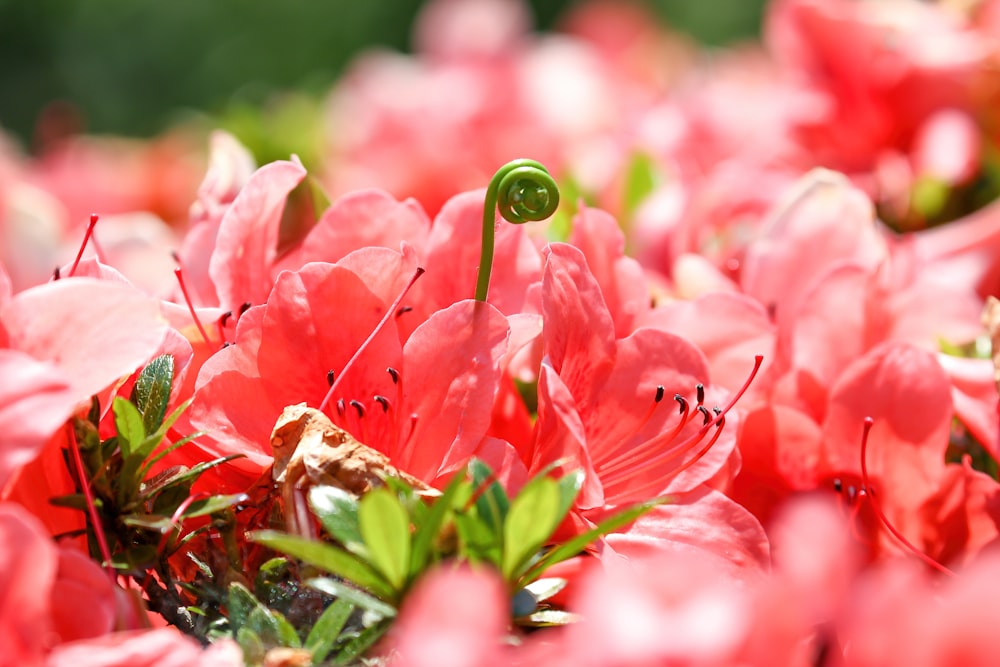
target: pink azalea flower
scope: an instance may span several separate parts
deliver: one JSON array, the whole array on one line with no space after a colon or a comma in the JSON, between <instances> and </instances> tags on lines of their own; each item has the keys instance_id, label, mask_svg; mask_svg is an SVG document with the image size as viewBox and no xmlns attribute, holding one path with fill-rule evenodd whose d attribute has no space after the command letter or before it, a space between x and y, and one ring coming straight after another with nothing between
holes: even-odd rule
<instances>
[{"instance_id":1,"label":"pink azalea flower","mask_svg":"<svg viewBox=\"0 0 1000 667\"><path fill-rule=\"evenodd\" d=\"M26 290L11 297L0 311L0 363L5 378L13 378L0 391L0 487L4 486L16 469L36 456L43 446L76 408L123 376L130 374L148 360L161 344L166 333L158 302L124 285L84 278L74 278L57 281Z\"/></svg>"},{"instance_id":2,"label":"pink azalea flower","mask_svg":"<svg viewBox=\"0 0 1000 667\"><path fill-rule=\"evenodd\" d=\"M216 643L203 650L197 642L172 628L162 628L157 630L112 633L91 640L68 643L55 648L45 663L45 667L243 667L244 663L242 651L236 643L228 640Z\"/></svg>"},{"instance_id":3,"label":"pink azalea flower","mask_svg":"<svg viewBox=\"0 0 1000 667\"><path fill-rule=\"evenodd\" d=\"M414 268L412 256L373 247L353 254L337 265L313 263L296 272L282 272L265 304L248 310L238 324L235 343L207 360L199 375L191 417L193 425L210 432L215 444L207 445L215 454L241 453L249 457L239 465L254 475L271 462L269 434L284 407L302 402L325 409L335 422L366 444L389 455L397 466L429 482L463 464L483 442L489 423L508 333L507 320L489 305L463 301L435 313L417 326L404 343L396 329L396 320L410 313L396 315L367 345L348 371L346 364L372 332ZM323 402L331 387L329 371L340 380L330 401Z\"/></svg>"},{"instance_id":4,"label":"pink azalea flower","mask_svg":"<svg viewBox=\"0 0 1000 667\"><path fill-rule=\"evenodd\" d=\"M503 638L507 630L509 599L500 581L487 570L453 569L438 569L427 574L407 597L399 617L390 634L388 645L394 655L393 662L403 667L473 667L510 664L504 657Z\"/></svg>"},{"instance_id":5,"label":"pink azalea flower","mask_svg":"<svg viewBox=\"0 0 1000 667\"><path fill-rule=\"evenodd\" d=\"M4 654L8 664L41 665L46 654L59 644L101 636L115 629L117 606L114 588L98 565L79 552L57 549L38 520L15 503L0 503L0 589L4 592L0 606L0 634L4 639Z\"/></svg>"}]
</instances>

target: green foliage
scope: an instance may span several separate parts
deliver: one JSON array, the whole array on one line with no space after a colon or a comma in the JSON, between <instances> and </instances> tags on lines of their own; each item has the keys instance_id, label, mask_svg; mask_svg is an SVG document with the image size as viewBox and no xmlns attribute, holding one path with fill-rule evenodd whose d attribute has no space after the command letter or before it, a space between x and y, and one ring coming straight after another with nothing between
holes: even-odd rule
<instances>
[{"instance_id":1,"label":"green foliage","mask_svg":"<svg viewBox=\"0 0 1000 667\"><path fill-rule=\"evenodd\" d=\"M388 479L386 487L373 490L359 499L340 489L320 486L309 490L309 505L331 542L268 530L254 532L250 539L330 575L306 580L306 585L364 611L372 621L354 642L373 642L387 629L410 589L427 570L443 561L493 568L504 581L511 596L512 622L535 627L566 624L577 619L546 602L566 584L562 579L539 579L550 566L578 554L604 534L629 523L664 499L626 508L585 533L560 544L552 544L553 534L567 517L585 481L581 470L554 479L549 468L527 482L517 495L510 499L487 464L473 459L462 474L457 474L438 497L420 495L399 479Z\"/></svg>"},{"instance_id":2,"label":"green foliage","mask_svg":"<svg viewBox=\"0 0 1000 667\"><path fill-rule=\"evenodd\" d=\"M168 433L187 406L185 402L167 415L174 374L174 359L167 354L153 360L139 372L129 398L114 397L110 415L116 434L106 439L99 437L102 411L96 397L86 418L74 418L73 426L83 463L83 480L68 451L64 458L80 492L52 499L54 504L84 511L88 520L87 531L91 554L98 562L104 559L97 533L105 539L112 566L123 576L130 577L148 593L150 604L175 624L199 636L207 636L214 618L203 609L214 604L211 593L196 598L194 606L185 604L192 590L175 581L169 560L183 544L211 528L237 504L246 500L245 494L200 494L192 497L192 487L204 472L229 460L234 456L216 458L193 466L172 466L154 473L152 468L168 453L189 442L197 434L168 442ZM89 486L99 525L92 524L82 487ZM183 533L186 522L199 518L198 527ZM209 572L213 569L200 561Z\"/></svg>"}]
</instances>

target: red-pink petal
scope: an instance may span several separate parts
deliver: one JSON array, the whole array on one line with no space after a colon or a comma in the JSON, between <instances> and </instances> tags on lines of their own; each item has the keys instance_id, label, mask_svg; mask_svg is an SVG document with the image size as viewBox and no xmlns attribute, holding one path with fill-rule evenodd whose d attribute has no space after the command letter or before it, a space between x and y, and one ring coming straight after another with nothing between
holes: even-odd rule
<instances>
[{"instance_id":1,"label":"red-pink petal","mask_svg":"<svg viewBox=\"0 0 1000 667\"><path fill-rule=\"evenodd\" d=\"M306 176L305 169L297 162L277 161L264 166L254 174L226 212L221 222L215 242L215 250L210 260L209 274L216 287L221 306L227 310L237 310L242 303L260 304L265 301L272 286L272 266L277 254L278 233L287 196Z\"/></svg>"},{"instance_id":2,"label":"red-pink petal","mask_svg":"<svg viewBox=\"0 0 1000 667\"><path fill-rule=\"evenodd\" d=\"M166 330L158 302L127 286L85 278L57 280L16 294L0 314L9 336L11 347L58 366L65 374L80 400L84 400L104 389L120 377L131 373L144 363L161 346Z\"/></svg>"}]
</instances>

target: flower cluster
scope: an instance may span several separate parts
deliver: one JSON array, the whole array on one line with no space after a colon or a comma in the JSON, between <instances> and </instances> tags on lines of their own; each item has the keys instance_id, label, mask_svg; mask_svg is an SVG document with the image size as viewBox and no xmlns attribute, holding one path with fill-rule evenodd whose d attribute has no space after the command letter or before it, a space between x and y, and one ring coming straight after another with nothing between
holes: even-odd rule
<instances>
[{"instance_id":1,"label":"flower cluster","mask_svg":"<svg viewBox=\"0 0 1000 667\"><path fill-rule=\"evenodd\" d=\"M434 0L417 23L414 56L370 52L355 63L330 95L324 162L307 169L297 157L261 165L228 133L213 134L206 167L175 138L134 146L74 137L34 159L0 147L0 665L303 665L375 660L394 665L931 665L996 663L1000 524L998 391L1000 228L996 102L1000 4L775 0L768 9L764 45L721 53L709 61L630 4L592 1L573 11L560 33L534 35L515 0Z\"/></svg>"}]
</instances>

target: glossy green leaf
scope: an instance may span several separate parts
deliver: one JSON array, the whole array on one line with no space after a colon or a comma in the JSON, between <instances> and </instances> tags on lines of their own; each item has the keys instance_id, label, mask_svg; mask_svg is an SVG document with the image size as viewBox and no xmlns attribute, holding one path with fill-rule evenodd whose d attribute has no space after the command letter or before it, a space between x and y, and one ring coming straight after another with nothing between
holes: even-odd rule
<instances>
[{"instance_id":1,"label":"glossy green leaf","mask_svg":"<svg viewBox=\"0 0 1000 667\"><path fill-rule=\"evenodd\" d=\"M161 492L175 486L192 483L204 472L214 467L243 456L242 454L234 454L201 463L189 469L179 466L171 467L169 475L159 475L142 486L139 496L140 500L144 501Z\"/></svg>"},{"instance_id":2,"label":"glossy green leaf","mask_svg":"<svg viewBox=\"0 0 1000 667\"><path fill-rule=\"evenodd\" d=\"M504 526L504 534L501 572L505 580L510 582L516 579L521 569L538 550L542 547L558 526L560 519L560 490L557 482L548 478L540 478L526 485L513 501Z\"/></svg>"},{"instance_id":3,"label":"glossy green leaf","mask_svg":"<svg viewBox=\"0 0 1000 667\"><path fill-rule=\"evenodd\" d=\"M481 562L488 562L499 568L501 559L501 539L477 515L458 511L453 518L459 537L459 550L461 557L474 563Z\"/></svg>"},{"instance_id":4,"label":"glossy green leaf","mask_svg":"<svg viewBox=\"0 0 1000 667\"><path fill-rule=\"evenodd\" d=\"M460 493L462 488L468 486L468 482L462 474L455 474L439 498L434 499L428 511L420 516L416 523L412 541L412 546L410 564L410 577L414 578L425 570L432 561L432 549L436 540L440 537L443 526L456 498Z\"/></svg>"},{"instance_id":5,"label":"glossy green leaf","mask_svg":"<svg viewBox=\"0 0 1000 667\"><path fill-rule=\"evenodd\" d=\"M365 629L355 637L348 642L339 650L334 662L335 665L345 665L354 664L362 655L368 649L372 646L386 633L390 626L390 621L386 620L369 627Z\"/></svg>"},{"instance_id":6,"label":"glossy green leaf","mask_svg":"<svg viewBox=\"0 0 1000 667\"><path fill-rule=\"evenodd\" d=\"M393 618L397 615L397 611L393 606L358 589L335 579L323 577L307 580L305 585L335 597L339 600L345 600L360 608L368 610L384 618Z\"/></svg>"},{"instance_id":7,"label":"glossy green leaf","mask_svg":"<svg viewBox=\"0 0 1000 667\"><path fill-rule=\"evenodd\" d=\"M269 609L261 604L252 609L243 628L255 633L266 645L270 645L299 648L301 643L294 628L288 620L279 612Z\"/></svg>"},{"instance_id":8,"label":"glossy green leaf","mask_svg":"<svg viewBox=\"0 0 1000 667\"><path fill-rule=\"evenodd\" d=\"M566 474L561 478L557 482L559 490L560 501L557 521L557 525L562 522L569 513L573 506L582 488L585 477L585 473L579 469Z\"/></svg>"},{"instance_id":9,"label":"glossy green leaf","mask_svg":"<svg viewBox=\"0 0 1000 667\"><path fill-rule=\"evenodd\" d=\"M172 356L164 354L155 358L139 373L132 391L131 397L143 418L143 422L146 433L153 433L158 430L163 421L169 401L174 375L174 360Z\"/></svg>"},{"instance_id":10,"label":"glossy green leaf","mask_svg":"<svg viewBox=\"0 0 1000 667\"><path fill-rule=\"evenodd\" d=\"M117 434L118 444L122 452L123 458L127 458L142 442L146 437L146 433L141 415L135 405L122 397L115 397L112 406Z\"/></svg>"},{"instance_id":11,"label":"glossy green leaf","mask_svg":"<svg viewBox=\"0 0 1000 667\"><path fill-rule=\"evenodd\" d=\"M261 604L249 589L239 583L233 582L229 587L227 593L227 601L226 605L228 613L228 619L231 627L234 632L238 631L246 622L252 610Z\"/></svg>"},{"instance_id":12,"label":"glossy green leaf","mask_svg":"<svg viewBox=\"0 0 1000 667\"><path fill-rule=\"evenodd\" d=\"M510 504L509 499L504 489L496 480L493 470L483 462L477 459L472 459L468 465L469 474L472 479L474 493L478 494L475 503L476 510L488 528L499 536L502 530Z\"/></svg>"},{"instance_id":13,"label":"glossy green leaf","mask_svg":"<svg viewBox=\"0 0 1000 667\"><path fill-rule=\"evenodd\" d=\"M313 625L304 643L304 647L310 651L313 664L322 663L333 649L347 621L354 609L354 604L345 599L338 599L328 606Z\"/></svg>"},{"instance_id":14,"label":"glossy green leaf","mask_svg":"<svg viewBox=\"0 0 1000 667\"><path fill-rule=\"evenodd\" d=\"M340 548L324 543L274 531L264 530L251 533L250 539L335 575L345 578L383 600L396 601L397 597L396 591L383 575L365 561Z\"/></svg>"},{"instance_id":15,"label":"glossy green leaf","mask_svg":"<svg viewBox=\"0 0 1000 667\"><path fill-rule=\"evenodd\" d=\"M379 570L397 591L401 591L406 583L410 559L411 542L409 516L394 493L384 488L369 491L360 501L358 513L361 533L370 555L369 561Z\"/></svg>"},{"instance_id":16,"label":"glossy green leaf","mask_svg":"<svg viewBox=\"0 0 1000 667\"><path fill-rule=\"evenodd\" d=\"M218 512L234 505L248 500L248 495L241 493L236 494L212 496L192 502L185 510L181 516L185 518L190 518L212 514Z\"/></svg>"},{"instance_id":17,"label":"glossy green leaf","mask_svg":"<svg viewBox=\"0 0 1000 667\"><path fill-rule=\"evenodd\" d=\"M668 501L670 498L660 498L631 506L615 514L601 522L594 528L570 539L547 552L522 575L519 579L522 585L535 579L539 576L548 568L557 563L577 555L593 542L602 536L630 523L653 508Z\"/></svg>"},{"instance_id":18,"label":"glossy green leaf","mask_svg":"<svg viewBox=\"0 0 1000 667\"><path fill-rule=\"evenodd\" d=\"M366 560L369 558L369 553L361 534L359 522L359 503L356 497L345 490L330 486L316 486L310 490L308 499L310 507L328 533L349 551Z\"/></svg>"}]
</instances>

